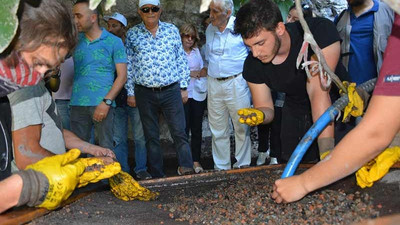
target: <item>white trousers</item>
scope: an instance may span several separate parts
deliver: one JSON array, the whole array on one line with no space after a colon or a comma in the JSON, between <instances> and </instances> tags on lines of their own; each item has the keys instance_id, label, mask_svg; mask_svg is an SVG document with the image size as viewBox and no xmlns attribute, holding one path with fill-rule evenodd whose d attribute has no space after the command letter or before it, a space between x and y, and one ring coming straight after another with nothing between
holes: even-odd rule
<instances>
[{"instance_id":1,"label":"white trousers","mask_svg":"<svg viewBox=\"0 0 400 225\"><path fill-rule=\"evenodd\" d=\"M207 100L208 108L208 116L209 124L212 136L212 152L214 163L214 169L225 170L231 169L230 146L230 127L229 125L231 117L235 135L235 157L237 161L236 166L248 166L251 162L251 151L250 130L249 126L239 123L239 117L237 113L237 110L250 107L250 92L246 82L241 75L240 75L235 78L231 78L226 80L220 81L212 77L208 77L208 96Z\"/></svg>"}]
</instances>

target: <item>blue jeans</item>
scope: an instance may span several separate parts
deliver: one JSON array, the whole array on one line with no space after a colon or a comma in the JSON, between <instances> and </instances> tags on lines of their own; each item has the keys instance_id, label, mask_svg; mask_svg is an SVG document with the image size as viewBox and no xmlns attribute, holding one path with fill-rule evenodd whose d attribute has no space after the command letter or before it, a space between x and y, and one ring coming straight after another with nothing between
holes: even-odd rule
<instances>
[{"instance_id":1,"label":"blue jeans","mask_svg":"<svg viewBox=\"0 0 400 225\"><path fill-rule=\"evenodd\" d=\"M126 106L122 106L120 107L116 107L114 111L114 135L113 139L115 144L114 151L118 161L121 163L122 170L129 173L130 170L128 162L128 155L129 151L128 146L128 118L131 122L135 146L135 161L136 165L134 171L136 173L147 170L147 152L145 144L146 144L142 125L140 118L139 112L137 108Z\"/></svg>"},{"instance_id":2,"label":"blue jeans","mask_svg":"<svg viewBox=\"0 0 400 225\"><path fill-rule=\"evenodd\" d=\"M191 168L193 167L193 162L187 136L185 130L186 125L185 121L185 117L181 95L179 83L176 83L162 90L153 90L139 85L135 85L135 90L136 100L143 126L148 154L150 172L153 177L164 177L165 175L163 169L163 156L160 144L159 125L159 111L163 114L164 118L168 125L175 147L177 154L179 166Z\"/></svg>"},{"instance_id":3,"label":"blue jeans","mask_svg":"<svg viewBox=\"0 0 400 225\"><path fill-rule=\"evenodd\" d=\"M70 125L70 108L69 103L70 105L70 100L66 100L56 99L55 102L59 113L62 120L62 124L64 129L71 130Z\"/></svg>"}]
</instances>

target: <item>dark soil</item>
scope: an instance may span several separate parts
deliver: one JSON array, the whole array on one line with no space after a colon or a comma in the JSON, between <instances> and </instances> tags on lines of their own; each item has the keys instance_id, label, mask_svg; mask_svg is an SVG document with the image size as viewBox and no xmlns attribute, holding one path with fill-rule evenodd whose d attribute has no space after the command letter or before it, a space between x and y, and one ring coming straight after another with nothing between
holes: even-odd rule
<instances>
[{"instance_id":1,"label":"dark soil","mask_svg":"<svg viewBox=\"0 0 400 225\"><path fill-rule=\"evenodd\" d=\"M307 196L298 202L289 204L276 204L271 200L272 185L275 180L278 179L282 171L262 171L257 173L243 174L235 176L226 181L222 182L208 190L197 188L187 190L182 188L179 194L175 196L167 203L162 205L163 209L171 213L171 217L178 221L189 221L189 223L214 224L348 224L362 219L375 218L380 214L375 208L369 194L364 192L358 192L347 194L342 189L336 190L322 190Z\"/></svg>"},{"instance_id":2,"label":"dark soil","mask_svg":"<svg viewBox=\"0 0 400 225\"><path fill-rule=\"evenodd\" d=\"M107 190L100 190L65 207L33 221L29 224L147 224L297 224L347 224L365 218L373 218L391 214L400 213L399 184L387 184L378 182L372 188L360 189L355 185L354 176L350 176L326 188L310 194L299 202L281 205L276 204L270 199L271 189L271 183L283 173L281 169L264 169L260 171L237 174L215 173L211 176L200 175L189 178L152 183L149 189L160 192L159 198L151 202L143 202L137 201L125 202L116 198Z\"/></svg>"},{"instance_id":3,"label":"dark soil","mask_svg":"<svg viewBox=\"0 0 400 225\"><path fill-rule=\"evenodd\" d=\"M400 180L396 183L387 183L377 182L372 188L362 189L356 185L354 175L348 177L326 188L310 194L300 201L296 203L281 205L275 204L270 197L273 182L282 174L282 169L264 169L257 172L246 172L241 174L229 174L222 172L214 172L211 176L207 173L194 176L190 178L180 178L160 181L156 180L146 187L152 190L160 192L158 199L150 202L133 201L127 202L117 199L109 190L108 186L104 186L96 192L58 210L54 211L43 217L33 220L28 224L58 224L62 225L83 224L176 224L294 224L347 224L365 218L374 218L392 214L400 213ZM164 169L167 177L176 176L177 163L173 143L163 143L164 155ZM213 167L210 138L204 138L203 143L203 148L201 163L206 170L211 171ZM130 157L131 167L134 168L134 160ZM256 159L253 154L252 166ZM78 192L86 191L79 188ZM231 143L231 149L235 146ZM254 150L256 145L252 145Z\"/></svg>"}]
</instances>

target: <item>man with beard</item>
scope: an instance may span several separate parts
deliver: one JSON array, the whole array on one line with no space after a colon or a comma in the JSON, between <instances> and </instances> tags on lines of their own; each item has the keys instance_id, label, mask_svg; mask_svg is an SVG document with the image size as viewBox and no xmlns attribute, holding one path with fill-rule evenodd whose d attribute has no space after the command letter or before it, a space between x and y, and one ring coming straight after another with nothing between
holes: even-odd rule
<instances>
[{"instance_id":1,"label":"man with beard","mask_svg":"<svg viewBox=\"0 0 400 225\"><path fill-rule=\"evenodd\" d=\"M79 41L73 55L75 72L72 93L70 102L71 108L71 113L70 117L71 125L71 131L80 138L86 141L90 140L92 128L93 126L101 147L113 149L113 136L111 131L113 130L113 112L115 104L114 100L123 87L126 81L126 63L127 61L125 49L121 39L110 33L105 28L100 28L98 18L99 15L98 10L90 10L89 5L89 0L78 0L73 7L73 12L76 25L79 32ZM115 72L118 76L114 79Z\"/></svg>"},{"instance_id":2,"label":"man with beard","mask_svg":"<svg viewBox=\"0 0 400 225\"><path fill-rule=\"evenodd\" d=\"M285 103L282 109L281 140L281 161L287 161L301 138L311 126L331 104L328 90L323 89L320 82L327 82L320 79L319 72L314 71L311 78L307 78L305 70L296 68L296 60L303 44L303 30L299 22L284 24L278 7L272 0L253 0L243 6L238 12L234 32L240 34L251 51L244 64L243 75L247 82L252 95L254 107L237 111L241 116L241 121L250 125L269 124L274 118L274 108L270 90L286 93ZM332 71L338 69L345 70L340 63L340 39L333 23L325 18L307 18L307 22L316 41L321 49L328 65ZM318 137L318 146L314 142L303 158L303 162L315 162L319 160L320 156L327 152L334 147L334 133L333 124L329 124ZM246 121L247 115L255 113L257 117L257 122ZM307 60L318 60L309 47Z\"/></svg>"}]
</instances>

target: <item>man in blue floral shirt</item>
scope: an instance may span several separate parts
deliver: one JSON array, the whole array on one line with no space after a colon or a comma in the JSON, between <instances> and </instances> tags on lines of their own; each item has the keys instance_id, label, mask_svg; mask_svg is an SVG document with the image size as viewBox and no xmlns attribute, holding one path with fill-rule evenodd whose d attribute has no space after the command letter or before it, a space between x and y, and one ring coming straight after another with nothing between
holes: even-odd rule
<instances>
[{"instance_id":1,"label":"man in blue floral shirt","mask_svg":"<svg viewBox=\"0 0 400 225\"><path fill-rule=\"evenodd\" d=\"M78 0L73 7L74 18L79 32L79 42L76 48L73 56L74 60L75 71L73 88L70 102L71 108L71 129L76 135L87 142L90 138L93 125L99 141L100 146L113 149L113 108L115 105L114 100L122 88L126 81L126 55L125 48L121 39L115 36L99 26L98 19L98 13L89 9L89 0ZM114 75L116 71L117 77L114 82Z\"/></svg>"},{"instance_id":2,"label":"man in blue floral shirt","mask_svg":"<svg viewBox=\"0 0 400 225\"><path fill-rule=\"evenodd\" d=\"M178 29L172 24L161 22L159 19L162 11L159 0L140 0L138 12L141 17L143 22L135 26L128 31L126 40L126 44L128 59L128 80L126 86L128 93L128 105L134 107L137 105L142 121L148 152L148 156L150 172L153 177L164 177L163 164L163 154L160 146L159 127L159 112L161 111L169 127L176 148L179 164L178 175L193 173L193 162L187 136L185 132L185 117L183 107L183 103L187 102L187 93L186 88L188 84L190 71L188 65L182 45Z\"/></svg>"}]
</instances>

